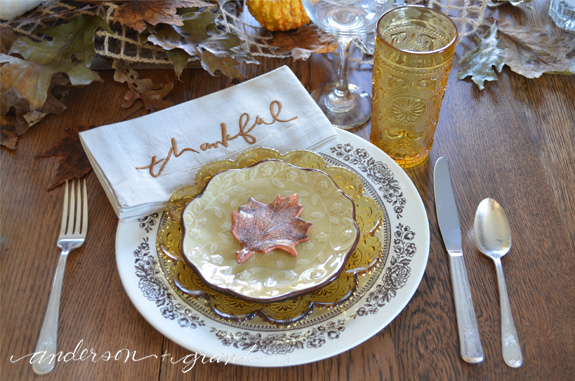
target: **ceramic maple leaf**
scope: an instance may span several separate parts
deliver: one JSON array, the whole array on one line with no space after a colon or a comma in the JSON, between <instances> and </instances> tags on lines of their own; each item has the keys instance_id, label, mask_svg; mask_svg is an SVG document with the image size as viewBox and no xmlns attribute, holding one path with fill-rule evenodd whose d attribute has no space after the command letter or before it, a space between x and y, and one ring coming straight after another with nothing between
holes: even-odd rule
<instances>
[{"instance_id":1,"label":"ceramic maple leaf","mask_svg":"<svg viewBox=\"0 0 575 381\"><path fill-rule=\"evenodd\" d=\"M231 233L243 246L242 250L236 251L236 259L238 263L242 263L256 252L264 254L274 249L280 249L289 253L294 257L298 255L295 245L308 240L307 232L313 225L298 217L301 213L304 207L298 203L298 197L297 193L285 198L279 195L269 204L263 204L250 197L247 204L240 207L237 213L231 212L232 225Z\"/></svg>"}]
</instances>

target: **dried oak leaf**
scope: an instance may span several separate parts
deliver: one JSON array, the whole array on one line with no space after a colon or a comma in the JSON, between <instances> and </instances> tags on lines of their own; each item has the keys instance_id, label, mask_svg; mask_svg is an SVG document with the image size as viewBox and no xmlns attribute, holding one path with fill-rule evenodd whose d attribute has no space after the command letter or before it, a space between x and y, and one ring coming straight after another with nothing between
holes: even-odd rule
<instances>
[{"instance_id":1,"label":"dried oak leaf","mask_svg":"<svg viewBox=\"0 0 575 381\"><path fill-rule=\"evenodd\" d=\"M66 136L55 145L38 156L40 158L57 156L61 156L56 173L48 190L52 190L62 184L67 180L75 179L79 179L89 173L92 168L83 148L80 141L79 132L89 129L89 127L83 126L82 127L76 126L67 129Z\"/></svg>"},{"instance_id":2,"label":"dried oak leaf","mask_svg":"<svg viewBox=\"0 0 575 381\"><path fill-rule=\"evenodd\" d=\"M270 44L278 48L277 53L282 54L289 52L294 60L300 59L305 60L313 53L329 53L335 51L338 47L336 38L320 30L312 24L308 24L299 28L294 31L286 32L275 32Z\"/></svg>"},{"instance_id":3,"label":"dried oak leaf","mask_svg":"<svg viewBox=\"0 0 575 381\"><path fill-rule=\"evenodd\" d=\"M51 68L40 65L32 61L28 61L20 58L0 53L0 87L3 93L13 92L16 96L15 102L19 99L25 99L29 103L31 108L38 109L42 107L46 100L48 95L48 90L52 75L56 72Z\"/></svg>"},{"instance_id":4,"label":"dried oak leaf","mask_svg":"<svg viewBox=\"0 0 575 381\"><path fill-rule=\"evenodd\" d=\"M1 127L2 139L0 139L0 144L10 149L16 149L17 138L25 133L34 125L40 121L48 114L61 114L67 107L60 101L65 95L66 91L61 91L68 89L64 86L69 84L68 78L61 74L56 74L52 76L48 89L46 99L39 109L34 109L25 98L21 97L13 87L4 86L6 82L5 73L0 66L2 74L0 81L0 111L2 119ZM11 78L10 81L15 79L19 78Z\"/></svg>"},{"instance_id":5,"label":"dried oak leaf","mask_svg":"<svg viewBox=\"0 0 575 381\"><path fill-rule=\"evenodd\" d=\"M505 63L513 71L528 78L539 78L543 73L558 72L571 73L575 74L575 35L566 33L556 36L552 36L547 30L530 26L514 26L507 22L499 25L499 32L500 38L499 45L503 51L502 57Z\"/></svg>"},{"instance_id":6,"label":"dried oak leaf","mask_svg":"<svg viewBox=\"0 0 575 381\"><path fill-rule=\"evenodd\" d=\"M264 254L274 249L280 249L290 253L293 257L297 256L295 245L308 239L307 233L312 225L298 217L303 210L303 206L298 203L298 195L294 194L284 199L280 194L269 204L263 204L250 197L247 204L240 207L238 213L231 212L232 227L231 232L235 239L242 244L243 248L236 252L236 262L241 263L257 252Z\"/></svg>"},{"instance_id":7,"label":"dried oak leaf","mask_svg":"<svg viewBox=\"0 0 575 381\"><path fill-rule=\"evenodd\" d=\"M169 82L165 84L154 84L151 79L140 79L138 72L131 68L127 62L119 60L115 60L112 65L115 70L114 75L114 80L121 83L126 83L129 89L124 96L125 103L121 107L126 108L131 107L137 99L141 99L146 109L153 112L174 105L169 101L162 99L169 94L173 88L173 82Z\"/></svg>"},{"instance_id":8,"label":"dried oak leaf","mask_svg":"<svg viewBox=\"0 0 575 381\"><path fill-rule=\"evenodd\" d=\"M118 22L141 33L145 31L148 23L154 26L160 24L168 24L182 26L183 22L182 17L177 14L177 8L207 7L213 7L216 5L199 0L180 0L178 1L132 1L126 2L118 7L114 13L114 22Z\"/></svg>"},{"instance_id":9,"label":"dried oak leaf","mask_svg":"<svg viewBox=\"0 0 575 381\"><path fill-rule=\"evenodd\" d=\"M478 86L480 90L484 90L484 81L497 81L497 75L494 69L501 73L504 62L502 56L502 49L498 46L497 25L494 23L483 37L476 39L478 44L476 48L466 53L458 63L463 67L457 74L457 79L463 79L470 76L473 82Z\"/></svg>"},{"instance_id":10,"label":"dried oak leaf","mask_svg":"<svg viewBox=\"0 0 575 381\"><path fill-rule=\"evenodd\" d=\"M90 66L95 53L92 40L95 32L99 27L111 31L107 23L101 18L97 16L79 16L71 19L68 23L41 29L39 32L49 37L48 41L34 41L30 38L24 37L17 40L12 44L9 54L22 56L26 60L34 63L46 71L43 75L50 73L65 73L69 78L72 85L87 85L100 78L97 72L90 70ZM31 104L36 103L31 100Z\"/></svg>"}]
</instances>

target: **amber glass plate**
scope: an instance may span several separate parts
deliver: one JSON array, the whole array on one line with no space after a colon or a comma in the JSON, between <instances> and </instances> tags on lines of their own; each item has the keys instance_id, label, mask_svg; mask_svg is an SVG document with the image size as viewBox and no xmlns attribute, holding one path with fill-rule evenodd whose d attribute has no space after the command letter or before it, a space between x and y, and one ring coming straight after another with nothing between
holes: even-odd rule
<instances>
[{"instance_id":1,"label":"amber glass plate","mask_svg":"<svg viewBox=\"0 0 575 381\"><path fill-rule=\"evenodd\" d=\"M182 298L196 302L201 301L205 304L204 312L217 319L236 321L245 321L254 319L259 317L262 321L279 325L293 325L301 322L315 310L338 308L363 294L366 282L365 275L373 275L381 269L385 233L382 228L385 214L381 208L372 198L365 196L362 180L355 172L336 166L329 166L321 156L310 151L292 151L282 155L271 149L257 148L243 154L234 161L220 161L211 163L203 167L197 174L194 185L182 188L175 192L170 199L159 229L157 239L157 247L161 266L170 284ZM283 301L273 302L261 302L249 301L225 294L209 287L184 261L181 249L182 231L180 223L182 210L193 198L200 194L212 176L227 169L244 168L269 159L281 160L302 168L318 169L328 174L342 191L354 202L356 209L356 221L360 231L360 237L356 248L350 256L343 270L335 280L318 290Z\"/></svg>"}]
</instances>

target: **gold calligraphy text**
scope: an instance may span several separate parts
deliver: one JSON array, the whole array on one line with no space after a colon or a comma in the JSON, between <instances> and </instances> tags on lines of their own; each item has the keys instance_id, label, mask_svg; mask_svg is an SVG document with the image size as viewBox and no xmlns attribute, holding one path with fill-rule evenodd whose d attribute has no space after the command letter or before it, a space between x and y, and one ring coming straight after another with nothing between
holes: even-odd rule
<instances>
[{"instance_id":1,"label":"gold calligraphy text","mask_svg":"<svg viewBox=\"0 0 575 381\"><path fill-rule=\"evenodd\" d=\"M220 148L220 146L228 148L229 142L241 137L247 144L254 145L257 141L256 137L250 134L254 128L260 125L272 125L278 122L288 122L298 118L297 116L287 119L281 119L280 114L282 110L282 106L281 102L275 100L271 102L269 107L271 120L268 122L262 117L258 115L252 123L251 118L248 113L241 114L238 123L239 130L237 134L233 135L228 134L228 129L226 123L220 123L221 139L214 142L205 142L199 145L199 150L191 148L185 148L180 151L175 138L171 138L171 146L165 158L158 159L156 155L152 156L150 164L142 167L136 167L136 169L148 169L151 176L156 177L160 176L172 156L179 158L184 152L189 152L199 154L203 151Z\"/></svg>"}]
</instances>

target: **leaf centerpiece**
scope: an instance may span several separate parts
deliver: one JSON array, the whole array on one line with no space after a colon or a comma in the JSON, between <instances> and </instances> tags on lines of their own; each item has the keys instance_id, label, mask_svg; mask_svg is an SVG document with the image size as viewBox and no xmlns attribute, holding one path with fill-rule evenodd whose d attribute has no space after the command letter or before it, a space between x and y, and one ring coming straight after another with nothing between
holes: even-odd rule
<instances>
[{"instance_id":1,"label":"leaf centerpiece","mask_svg":"<svg viewBox=\"0 0 575 381\"><path fill-rule=\"evenodd\" d=\"M257 252L264 254L275 249L280 249L290 253L294 258L298 255L295 247L297 244L308 240L307 232L314 225L298 217L305 208L298 201L298 193L285 198L278 194L276 198L269 204L262 203L250 197L246 204L238 208L238 212L231 212L231 219L232 225L231 232L234 237L244 248L236 252L236 263L242 263Z\"/></svg>"}]
</instances>

